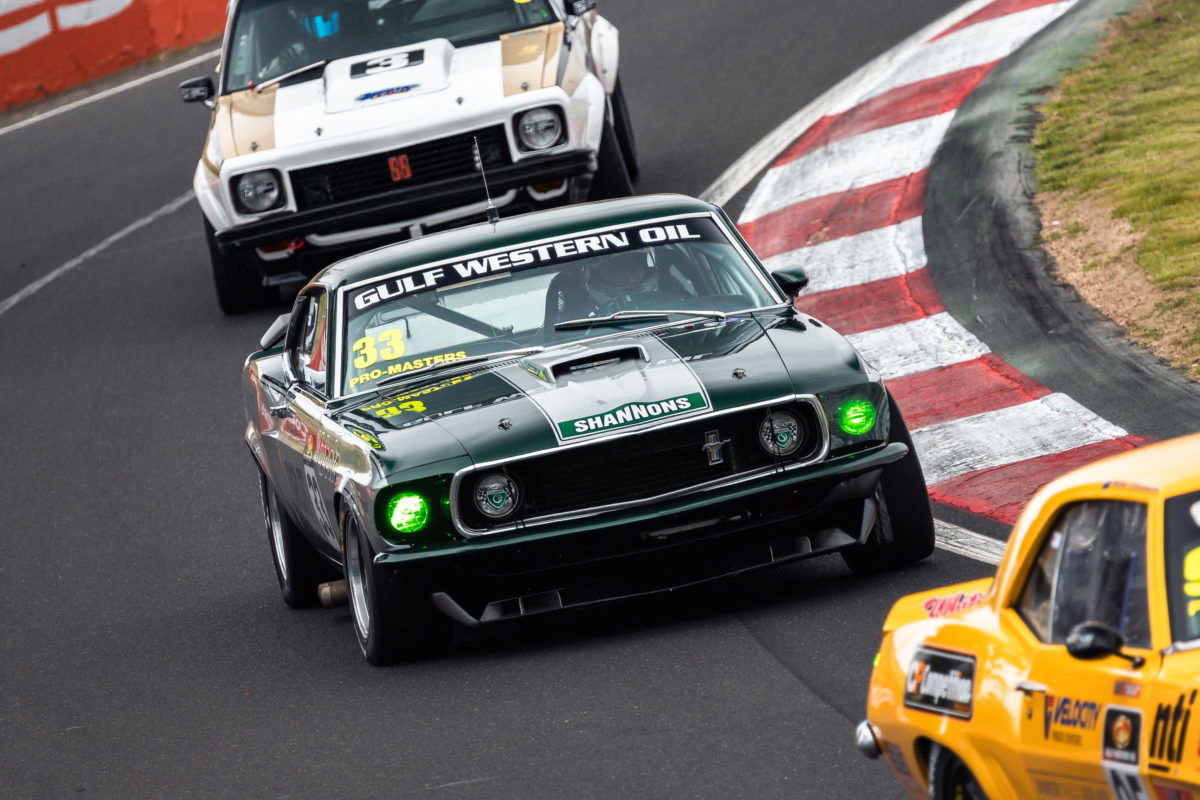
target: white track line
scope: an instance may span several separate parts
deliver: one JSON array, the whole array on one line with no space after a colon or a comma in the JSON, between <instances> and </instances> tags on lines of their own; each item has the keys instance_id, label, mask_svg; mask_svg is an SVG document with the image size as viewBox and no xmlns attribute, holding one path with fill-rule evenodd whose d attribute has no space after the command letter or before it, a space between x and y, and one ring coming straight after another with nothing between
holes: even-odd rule
<instances>
[{"instance_id":1,"label":"white track line","mask_svg":"<svg viewBox=\"0 0 1200 800\"><path fill-rule=\"evenodd\" d=\"M1006 546L1004 542L960 527L940 520L934 520L936 545L940 549L993 565L998 564Z\"/></svg>"},{"instance_id":2,"label":"white track line","mask_svg":"<svg viewBox=\"0 0 1200 800\"><path fill-rule=\"evenodd\" d=\"M961 418L915 430L911 433L928 485L963 474L1028 460L1124 436L1127 432L1101 418L1067 395L1055 393L1018 405Z\"/></svg>"},{"instance_id":3,"label":"white track line","mask_svg":"<svg viewBox=\"0 0 1200 800\"><path fill-rule=\"evenodd\" d=\"M0 315L4 314L21 301L28 298L53 281L80 266L124 238L146 226L176 211L194 198L190 188L187 192L151 213L137 220L76 257L66 262L36 281L32 283L0 303Z\"/></svg>"},{"instance_id":4,"label":"white track line","mask_svg":"<svg viewBox=\"0 0 1200 800\"><path fill-rule=\"evenodd\" d=\"M955 113L949 112L870 131L833 142L790 162L769 169L748 200L738 222L745 223L803 201L901 178L927 168Z\"/></svg>"},{"instance_id":5,"label":"white track line","mask_svg":"<svg viewBox=\"0 0 1200 800\"><path fill-rule=\"evenodd\" d=\"M971 0L963 5L917 32L839 82L772 131L726 169L700 196L702 200L723 206L806 130L846 97L866 91L899 63L907 59L929 39L989 5L994 0Z\"/></svg>"},{"instance_id":6,"label":"white track line","mask_svg":"<svg viewBox=\"0 0 1200 800\"><path fill-rule=\"evenodd\" d=\"M207 52L171 66L97 93L46 111L0 129L0 136L23 128L136 87L173 73L181 71L218 56L220 49Z\"/></svg>"},{"instance_id":7,"label":"white track line","mask_svg":"<svg viewBox=\"0 0 1200 800\"><path fill-rule=\"evenodd\" d=\"M847 287L895 277L922 269L927 263L922 234L922 219L917 217L898 224L790 251L764 260L764 266L773 271L787 267L800 267L810 279L806 294Z\"/></svg>"},{"instance_id":8,"label":"white track line","mask_svg":"<svg viewBox=\"0 0 1200 800\"><path fill-rule=\"evenodd\" d=\"M886 380L976 359L990 352L989 348L967 330L945 311L921 319L845 336Z\"/></svg>"}]
</instances>

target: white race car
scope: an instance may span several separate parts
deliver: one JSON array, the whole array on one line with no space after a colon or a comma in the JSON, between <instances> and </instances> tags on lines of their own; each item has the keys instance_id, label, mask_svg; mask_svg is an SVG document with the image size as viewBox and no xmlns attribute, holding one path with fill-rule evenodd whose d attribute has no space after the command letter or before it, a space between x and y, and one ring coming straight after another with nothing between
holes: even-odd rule
<instances>
[{"instance_id":1,"label":"white race car","mask_svg":"<svg viewBox=\"0 0 1200 800\"><path fill-rule=\"evenodd\" d=\"M231 0L216 86L209 76L185 81L180 87L184 102L201 101L213 109L207 139L193 180L203 214L219 304L228 314L264 306L277 298L276 286L304 280L335 259L374 246L484 219L489 197L504 216L568 202L629 194L638 169L632 129L618 79L618 30L597 13L592 0Z\"/></svg>"}]
</instances>

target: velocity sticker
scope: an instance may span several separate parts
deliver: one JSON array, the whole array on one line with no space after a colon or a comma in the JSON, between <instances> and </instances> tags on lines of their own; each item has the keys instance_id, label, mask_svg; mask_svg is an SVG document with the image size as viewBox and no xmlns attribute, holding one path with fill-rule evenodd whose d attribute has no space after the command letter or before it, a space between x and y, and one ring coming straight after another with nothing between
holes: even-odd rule
<instances>
[{"instance_id":1,"label":"velocity sticker","mask_svg":"<svg viewBox=\"0 0 1200 800\"><path fill-rule=\"evenodd\" d=\"M642 422L661 419L687 412L706 409L708 405L703 395L698 392L649 403L630 403L607 412L558 423L561 438L567 439L598 431L605 431L624 427Z\"/></svg>"}]
</instances>

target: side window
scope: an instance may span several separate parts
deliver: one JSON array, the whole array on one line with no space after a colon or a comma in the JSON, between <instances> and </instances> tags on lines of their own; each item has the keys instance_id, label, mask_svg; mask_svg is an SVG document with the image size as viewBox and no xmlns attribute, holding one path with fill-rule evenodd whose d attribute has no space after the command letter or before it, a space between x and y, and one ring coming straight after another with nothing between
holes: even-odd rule
<instances>
[{"instance_id":1,"label":"side window","mask_svg":"<svg viewBox=\"0 0 1200 800\"><path fill-rule=\"evenodd\" d=\"M1062 645L1073 626L1085 621L1101 621L1121 631L1130 647L1149 648L1149 631L1145 552L1146 508L1143 504L1120 501L1085 501L1068 506L1062 511L1044 542L1025 585L1017 611L1041 641Z\"/></svg>"},{"instance_id":2,"label":"side window","mask_svg":"<svg viewBox=\"0 0 1200 800\"><path fill-rule=\"evenodd\" d=\"M327 293L307 297L304 305L302 326L297 344L296 365L300 380L305 384L321 394L326 394L326 354Z\"/></svg>"}]
</instances>

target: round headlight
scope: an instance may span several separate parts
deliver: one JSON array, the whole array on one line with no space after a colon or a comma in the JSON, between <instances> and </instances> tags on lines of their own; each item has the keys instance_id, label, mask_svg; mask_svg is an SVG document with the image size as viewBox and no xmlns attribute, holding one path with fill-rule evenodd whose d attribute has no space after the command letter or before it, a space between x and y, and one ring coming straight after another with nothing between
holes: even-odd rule
<instances>
[{"instance_id":1,"label":"round headlight","mask_svg":"<svg viewBox=\"0 0 1200 800\"><path fill-rule=\"evenodd\" d=\"M269 169L244 174L237 179L235 187L235 193L240 204L247 211L257 213L269 210L277 205L281 195L281 190L278 175Z\"/></svg>"},{"instance_id":2,"label":"round headlight","mask_svg":"<svg viewBox=\"0 0 1200 800\"><path fill-rule=\"evenodd\" d=\"M429 520L429 506L427 502L421 495L414 493L403 493L391 498L387 506L387 518L390 526L400 533L413 533L422 529Z\"/></svg>"},{"instance_id":3,"label":"round headlight","mask_svg":"<svg viewBox=\"0 0 1200 800\"><path fill-rule=\"evenodd\" d=\"M866 434L874 428L877 416L874 405L869 400L853 400L843 404L839 408L839 426L844 433L854 436Z\"/></svg>"},{"instance_id":4,"label":"round headlight","mask_svg":"<svg viewBox=\"0 0 1200 800\"><path fill-rule=\"evenodd\" d=\"M487 518L497 520L510 516L518 507L520 500L519 492L515 482L502 473L489 473L478 480L474 494L474 500L477 510Z\"/></svg>"},{"instance_id":5,"label":"round headlight","mask_svg":"<svg viewBox=\"0 0 1200 800\"><path fill-rule=\"evenodd\" d=\"M794 415L784 411L775 411L768 414L761 422L759 428L759 439L761 445L769 454L780 457L791 455L800 447L803 439L800 420Z\"/></svg>"},{"instance_id":6,"label":"round headlight","mask_svg":"<svg viewBox=\"0 0 1200 800\"><path fill-rule=\"evenodd\" d=\"M523 145L531 150L540 150L548 148L556 144L559 140L562 133L562 124L558 114L547 108L537 108L526 112L520 116L517 126L517 135Z\"/></svg>"}]
</instances>

